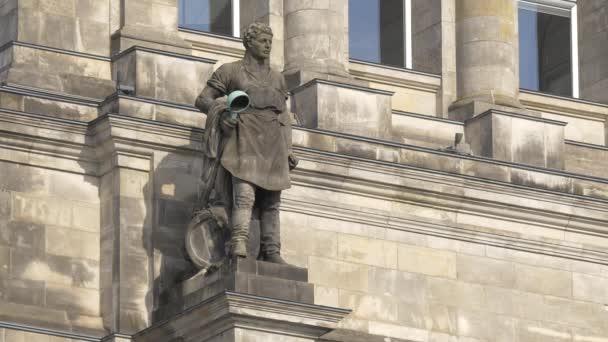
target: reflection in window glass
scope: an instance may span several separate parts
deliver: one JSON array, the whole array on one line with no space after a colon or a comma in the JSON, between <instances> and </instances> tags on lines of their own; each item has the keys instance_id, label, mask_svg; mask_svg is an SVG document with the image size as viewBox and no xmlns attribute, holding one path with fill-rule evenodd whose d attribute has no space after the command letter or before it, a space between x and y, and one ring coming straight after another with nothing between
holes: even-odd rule
<instances>
[{"instance_id":1,"label":"reflection in window glass","mask_svg":"<svg viewBox=\"0 0 608 342\"><path fill-rule=\"evenodd\" d=\"M572 96L572 72L570 32L570 18L565 16L547 13L531 8L519 8L519 40L520 82L521 88L566 96Z\"/></svg>"},{"instance_id":2,"label":"reflection in window glass","mask_svg":"<svg viewBox=\"0 0 608 342\"><path fill-rule=\"evenodd\" d=\"M215 33L225 35L232 35L232 0L179 0L179 26L190 29Z\"/></svg>"},{"instance_id":3,"label":"reflection in window glass","mask_svg":"<svg viewBox=\"0 0 608 342\"><path fill-rule=\"evenodd\" d=\"M404 0L349 0L349 52L351 58L371 62L401 67L405 67L405 57L404 8Z\"/></svg>"}]
</instances>

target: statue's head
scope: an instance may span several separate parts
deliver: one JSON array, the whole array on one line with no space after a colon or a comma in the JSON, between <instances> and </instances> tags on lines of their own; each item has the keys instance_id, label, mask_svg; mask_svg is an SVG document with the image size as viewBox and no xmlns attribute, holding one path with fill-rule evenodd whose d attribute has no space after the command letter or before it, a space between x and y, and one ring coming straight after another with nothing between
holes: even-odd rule
<instances>
[{"instance_id":1,"label":"statue's head","mask_svg":"<svg viewBox=\"0 0 608 342\"><path fill-rule=\"evenodd\" d=\"M271 28L266 24L258 22L254 22L247 27L243 35L243 43L247 51L254 57L258 59L265 59L269 58L270 53L272 46L272 40L273 34Z\"/></svg>"}]
</instances>

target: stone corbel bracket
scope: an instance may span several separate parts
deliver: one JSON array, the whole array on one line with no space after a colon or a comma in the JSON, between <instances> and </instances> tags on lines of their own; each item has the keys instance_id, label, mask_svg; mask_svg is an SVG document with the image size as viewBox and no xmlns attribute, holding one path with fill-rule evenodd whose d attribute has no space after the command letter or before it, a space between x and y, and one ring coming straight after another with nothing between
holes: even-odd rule
<instances>
[{"instance_id":1,"label":"stone corbel bracket","mask_svg":"<svg viewBox=\"0 0 608 342\"><path fill-rule=\"evenodd\" d=\"M284 337L286 342L293 338L301 338L318 339L336 329L340 321L350 314L351 310L315 305L306 304L238 293L225 291L197 305L166 321L161 322L133 336L134 342L172 341L182 339L186 341L207 341L218 336L224 337L226 341L237 340L236 336L245 336L252 332L260 332L271 336Z\"/></svg>"}]
</instances>

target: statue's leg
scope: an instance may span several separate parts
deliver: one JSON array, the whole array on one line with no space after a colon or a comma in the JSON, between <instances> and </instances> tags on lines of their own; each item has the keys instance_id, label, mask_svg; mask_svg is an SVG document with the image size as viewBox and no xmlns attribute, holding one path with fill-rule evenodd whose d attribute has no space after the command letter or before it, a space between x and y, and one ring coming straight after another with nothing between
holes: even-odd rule
<instances>
[{"instance_id":1,"label":"statue's leg","mask_svg":"<svg viewBox=\"0 0 608 342\"><path fill-rule=\"evenodd\" d=\"M261 232L261 252L262 260L272 262L284 264L286 263L280 256L281 241L280 236L280 201L281 191L267 191L265 190L260 192L259 204L261 213L261 220L260 224Z\"/></svg>"},{"instance_id":2,"label":"statue's leg","mask_svg":"<svg viewBox=\"0 0 608 342\"><path fill-rule=\"evenodd\" d=\"M249 236L249 228L252 210L255 200L255 196L256 186L250 183L233 176L232 178L233 186L233 206L231 224L232 222L231 241L231 254L234 256L247 257L247 243Z\"/></svg>"}]
</instances>

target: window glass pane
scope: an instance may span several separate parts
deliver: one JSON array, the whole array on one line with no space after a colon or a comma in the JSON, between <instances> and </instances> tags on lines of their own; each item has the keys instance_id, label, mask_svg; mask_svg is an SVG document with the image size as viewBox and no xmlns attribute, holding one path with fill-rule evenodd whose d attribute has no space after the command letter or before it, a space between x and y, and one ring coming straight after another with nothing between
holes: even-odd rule
<instances>
[{"instance_id":1,"label":"window glass pane","mask_svg":"<svg viewBox=\"0 0 608 342\"><path fill-rule=\"evenodd\" d=\"M566 96L572 96L571 52L570 31L570 18L528 8L519 8L519 39L520 83L521 88Z\"/></svg>"},{"instance_id":2,"label":"window glass pane","mask_svg":"<svg viewBox=\"0 0 608 342\"><path fill-rule=\"evenodd\" d=\"M186 28L203 31L226 35L232 35L232 0L179 0L179 26Z\"/></svg>"},{"instance_id":3,"label":"window glass pane","mask_svg":"<svg viewBox=\"0 0 608 342\"><path fill-rule=\"evenodd\" d=\"M402 67L405 65L404 13L403 0L349 0L349 52L351 58L372 62Z\"/></svg>"}]
</instances>

